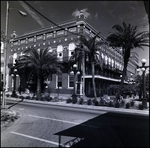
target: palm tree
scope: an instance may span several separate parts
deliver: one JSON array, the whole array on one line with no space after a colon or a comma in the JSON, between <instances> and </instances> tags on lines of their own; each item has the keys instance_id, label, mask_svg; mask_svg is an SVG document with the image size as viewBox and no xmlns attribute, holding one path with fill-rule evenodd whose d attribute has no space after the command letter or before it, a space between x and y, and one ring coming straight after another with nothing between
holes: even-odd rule
<instances>
[{"instance_id":1,"label":"palm tree","mask_svg":"<svg viewBox=\"0 0 150 148\"><path fill-rule=\"evenodd\" d=\"M97 55L101 54L96 51L100 51L100 45L101 47L104 43L104 41L100 40L102 41L96 41L96 39L99 33L93 37L90 37L82 35L80 37L80 42L75 49L74 55L72 57L74 58L75 56L75 60L81 61L79 63L82 61L83 65L84 66L85 60L86 62L85 58L87 57L88 58L90 63L91 63L92 73L92 82L94 94L95 101L97 97L96 93L95 80L94 74L95 76L95 64L97 64L98 63L102 69L102 62L103 64L101 56L99 56L99 59ZM84 68L86 67L84 67L82 67Z\"/></svg>"},{"instance_id":2,"label":"palm tree","mask_svg":"<svg viewBox=\"0 0 150 148\"><path fill-rule=\"evenodd\" d=\"M127 68L131 52L132 49L136 48L140 48L144 49L143 46L149 46L149 33L146 31L145 31L138 33L137 30L137 26L136 26L129 24L127 25L124 21L122 26L118 24L113 26L112 29L115 29L116 32L112 33L109 34L106 39L108 41L109 45L109 46L116 47L121 47L122 49L122 53L124 62L123 75L122 73L121 86L122 86L125 79Z\"/></svg>"},{"instance_id":3,"label":"palm tree","mask_svg":"<svg viewBox=\"0 0 150 148\"><path fill-rule=\"evenodd\" d=\"M41 87L42 73L48 73L50 74L54 72L61 72L62 64L61 66L58 62L57 64L57 56L54 54L50 53L48 48L42 49L30 48L26 50L25 50L23 55L18 58L16 68L18 69L22 69L28 67L26 68L31 68L33 69L32 72L34 71L36 72L37 80L37 97L40 98L41 96Z\"/></svg>"}]
</instances>

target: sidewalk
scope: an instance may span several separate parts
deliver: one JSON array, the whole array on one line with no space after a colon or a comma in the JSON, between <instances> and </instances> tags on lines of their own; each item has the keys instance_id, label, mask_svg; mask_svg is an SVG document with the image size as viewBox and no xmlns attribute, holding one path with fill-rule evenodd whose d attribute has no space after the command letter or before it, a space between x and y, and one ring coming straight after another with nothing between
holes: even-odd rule
<instances>
[{"instance_id":1,"label":"sidewalk","mask_svg":"<svg viewBox=\"0 0 150 148\"><path fill-rule=\"evenodd\" d=\"M66 103L66 100L64 100L57 102L49 102L45 101L33 100L28 100L24 99L23 102L30 102L38 104L49 105L47 104L57 106L63 106L78 108L83 109L87 109L100 111L113 112L134 114L144 115L149 116L149 101L148 104L148 109L141 110L133 108L126 109L124 108L118 108L112 107L102 106L86 105L83 104L83 105L78 104ZM17 101L17 102L21 100L22 99L16 98L7 98L7 100L13 100Z\"/></svg>"}]
</instances>

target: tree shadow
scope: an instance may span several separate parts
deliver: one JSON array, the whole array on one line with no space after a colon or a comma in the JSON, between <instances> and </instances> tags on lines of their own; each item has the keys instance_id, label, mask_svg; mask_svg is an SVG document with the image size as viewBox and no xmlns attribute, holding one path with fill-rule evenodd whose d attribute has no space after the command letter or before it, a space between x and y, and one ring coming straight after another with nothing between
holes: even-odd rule
<instances>
[{"instance_id":1,"label":"tree shadow","mask_svg":"<svg viewBox=\"0 0 150 148\"><path fill-rule=\"evenodd\" d=\"M109 113L105 113L107 114L100 115L94 118L80 124L67 129L54 134L59 136L59 147L110 147L149 147L149 121L147 117L141 116L137 118L137 116L135 115L123 114ZM72 137L75 138L65 143L61 144L61 136L65 136Z\"/></svg>"}]
</instances>

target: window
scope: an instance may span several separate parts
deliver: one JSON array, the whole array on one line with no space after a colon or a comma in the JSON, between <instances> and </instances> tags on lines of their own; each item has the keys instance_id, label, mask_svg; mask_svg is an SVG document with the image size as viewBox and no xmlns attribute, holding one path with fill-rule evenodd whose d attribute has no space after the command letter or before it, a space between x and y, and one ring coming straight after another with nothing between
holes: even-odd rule
<instances>
[{"instance_id":1,"label":"window","mask_svg":"<svg viewBox=\"0 0 150 148\"><path fill-rule=\"evenodd\" d=\"M112 58L112 67L114 67L114 60Z\"/></svg>"},{"instance_id":2,"label":"window","mask_svg":"<svg viewBox=\"0 0 150 148\"><path fill-rule=\"evenodd\" d=\"M13 64L15 64L15 60L17 59L17 53L14 53L13 56Z\"/></svg>"},{"instance_id":3,"label":"window","mask_svg":"<svg viewBox=\"0 0 150 148\"><path fill-rule=\"evenodd\" d=\"M73 55L75 47L76 47L74 43L70 43L69 46L69 58Z\"/></svg>"},{"instance_id":4,"label":"window","mask_svg":"<svg viewBox=\"0 0 150 148\"><path fill-rule=\"evenodd\" d=\"M110 57L108 58L109 64L110 66L111 64L111 58Z\"/></svg>"},{"instance_id":5,"label":"window","mask_svg":"<svg viewBox=\"0 0 150 148\"><path fill-rule=\"evenodd\" d=\"M107 56L105 54L105 64L107 64Z\"/></svg>"},{"instance_id":6,"label":"window","mask_svg":"<svg viewBox=\"0 0 150 148\"><path fill-rule=\"evenodd\" d=\"M52 48L50 46L48 47L49 51L49 52L53 52Z\"/></svg>"},{"instance_id":7,"label":"window","mask_svg":"<svg viewBox=\"0 0 150 148\"><path fill-rule=\"evenodd\" d=\"M68 88L73 88L74 86L74 75L70 75L69 73L68 78Z\"/></svg>"},{"instance_id":8,"label":"window","mask_svg":"<svg viewBox=\"0 0 150 148\"><path fill-rule=\"evenodd\" d=\"M56 75L56 88L59 88L57 87L62 88L62 74L58 73L60 74Z\"/></svg>"},{"instance_id":9,"label":"window","mask_svg":"<svg viewBox=\"0 0 150 148\"><path fill-rule=\"evenodd\" d=\"M63 46L62 45L58 45L57 48L57 57L59 61L63 61Z\"/></svg>"},{"instance_id":10,"label":"window","mask_svg":"<svg viewBox=\"0 0 150 148\"><path fill-rule=\"evenodd\" d=\"M4 44L5 43L1 42L1 53L5 52L4 51Z\"/></svg>"},{"instance_id":11,"label":"window","mask_svg":"<svg viewBox=\"0 0 150 148\"><path fill-rule=\"evenodd\" d=\"M97 54L96 55L99 60L99 58L100 52L98 51L96 51Z\"/></svg>"},{"instance_id":12,"label":"window","mask_svg":"<svg viewBox=\"0 0 150 148\"><path fill-rule=\"evenodd\" d=\"M102 55L102 59L104 59L104 54L102 52L101 57Z\"/></svg>"}]
</instances>

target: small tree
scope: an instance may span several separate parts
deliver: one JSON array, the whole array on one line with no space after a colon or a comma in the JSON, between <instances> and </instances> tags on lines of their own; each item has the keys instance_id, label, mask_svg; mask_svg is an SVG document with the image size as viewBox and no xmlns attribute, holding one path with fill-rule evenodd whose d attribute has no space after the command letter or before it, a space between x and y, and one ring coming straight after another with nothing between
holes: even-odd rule
<instances>
[{"instance_id":1,"label":"small tree","mask_svg":"<svg viewBox=\"0 0 150 148\"><path fill-rule=\"evenodd\" d=\"M137 26L136 26L129 24L127 25L124 21L122 25L122 26L118 24L113 26L112 29L115 29L115 32L111 33L107 36L107 41L108 41L110 46L115 47L120 47L122 48L122 52L124 63L123 74L122 72L121 86L123 85L126 74L128 64L131 52L132 49L137 48L142 48L142 50L144 46L148 46L149 48L149 33L146 31L145 31L138 33Z\"/></svg>"},{"instance_id":2,"label":"small tree","mask_svg":"<svg viewBox=\"0 0 150 148\"><path fill-rule=\"evenodd\" d=\"M41 92L42 74L43 72L48 73L57 72L61 72L62 65L58 64L57 59L57 58L56 54L52 54L49 50L48 48L42 49L30 48L26 50L25 50L23 55L18 58L17 63L15 67L15 68L19 69L30 68L36 72L37 80L37 86L36 93L37 91L37 96L40 100L41 96Z\"/></svg>"}]
</instances>

